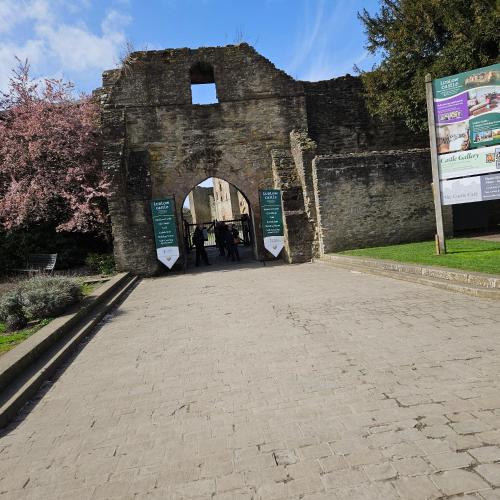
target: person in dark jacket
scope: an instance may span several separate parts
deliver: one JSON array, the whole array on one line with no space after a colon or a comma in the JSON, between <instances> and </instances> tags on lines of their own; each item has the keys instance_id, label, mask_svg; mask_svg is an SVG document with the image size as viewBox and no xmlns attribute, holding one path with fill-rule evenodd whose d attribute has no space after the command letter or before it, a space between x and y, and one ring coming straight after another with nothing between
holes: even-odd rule
<instances>
[{"instance_id":1,"label":"person in dark jacket","mask_svg":"<svg viewBox=\"0 0 500 500\"><path fill-rule=\"evenodd\" d=\"M227 251L228 252L227 259L231 258L231 261L240 260L240 258L237 243L238 232L234 226L234 224L231 228L225 225L225 230L224 234ZM233 227L236 232L236 238L233 229Z\"/></svg>"},{"instance_id":2,"label":"person in dark jacket","mask_svg":"<svg viewBox=\"0 0 500 500\"><path fill-rule=\"evenodd\" d=\"M219 250L219 255L223 257L224 255L225 257L225 247L224 228L224 224L221 222L217 222L215 226L215 232L214 230L216 244Z\"/></svg>"},{"instance_id":3,"label":"person in dark jacket","mask_svg":"<svg viewBox=\"0 0 500 500\"><path fill-rule=\"evenodd\" d=\"M198 267L200 264L200 260L204 260L203 261L205 265L210 265L207 254L205 248L205 238L203 232L203 228L201 224L198 224L193 234L192 240L194 245L196 249L196 266Z\"/></svg>"},{"instance_id":4,"label":"person in dark jacket","mask_svg":"<svg viewBox=\"0 0 500 500\"><path fill-rule=\"evenodd\" d=\"M242 226L244 245L248 247L251 243L250 236L251 231L250 226L251 223L249 215L245 213L244 212L241 216Z\"/></svg>"}]
</instances>

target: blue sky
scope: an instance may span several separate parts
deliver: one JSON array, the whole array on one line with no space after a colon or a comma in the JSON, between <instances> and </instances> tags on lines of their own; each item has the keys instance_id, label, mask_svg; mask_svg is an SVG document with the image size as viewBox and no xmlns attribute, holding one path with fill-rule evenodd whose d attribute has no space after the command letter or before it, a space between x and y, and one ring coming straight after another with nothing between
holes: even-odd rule
<instances>
[{"instance_id":1,"label":"blue sky","mask_svg":"<svg viewBox=\"0 0 500 500\"><path fill-rule=\"evenodd\" d=\"M78 90L88 92L100 85L102 70L116 67L128 40L137 50L222 45L244 41L249 43L278 67L296 78L306 80L320 80L351 73L354 64L368 70L376 60L364 50L364 34L356 13L366 7L371 12L378 10L377 0L91 0L0 0L0 89L5 89L11 68L15 65L14 55L29 59L35 76L62 77L74 82Z\"/></svg>"}]
</instances>

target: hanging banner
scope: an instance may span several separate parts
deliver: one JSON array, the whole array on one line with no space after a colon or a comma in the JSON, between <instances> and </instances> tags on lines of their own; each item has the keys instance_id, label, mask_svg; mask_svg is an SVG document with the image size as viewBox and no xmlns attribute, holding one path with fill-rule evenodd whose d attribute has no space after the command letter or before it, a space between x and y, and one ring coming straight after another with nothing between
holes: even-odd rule
<instances>
[{"instance_id":1,"label":"hanging banner","mask_svg":"<svg viewBox=\"0 0 500 500\"><path fill-rule=\"evenodd\" d=\"M281 191L273 189L259 191L262 229L264 242L264 247L276 258L284 247L284 232L282 208Z\"/></svg>"},{"instance_id":2,"label":"hanging banner","mask_svg":"<svg viewBox=\"0 0 500 500\"><path fill-rule=\"evenodd\" d=\"M175 213L174 198L167 198L160 200L155 200L151 201L151 208L154 230L157 255L158 260L171 269L179 257L179 248L177 240L177 227Z\"/></svg>"}]
</instances>

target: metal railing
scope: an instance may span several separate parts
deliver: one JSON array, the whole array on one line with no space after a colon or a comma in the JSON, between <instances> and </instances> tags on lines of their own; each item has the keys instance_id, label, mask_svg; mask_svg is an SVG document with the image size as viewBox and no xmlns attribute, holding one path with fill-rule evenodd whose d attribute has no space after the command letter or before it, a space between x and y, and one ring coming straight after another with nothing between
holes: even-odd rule
<instances>
[{"instance_id":1,"label":"metal railing","mask_svg":"<svg viewBox=\"0 0 500 500\"><path fill-rule=\"evenodd\" d=\"M217 223L221 222L229 226L234 225L238 231L241 242L243 245L243 223L242 219L233 219L235 220L218 221L214 220L209 222L200 223L203 227L207 229L207 233L208 239L204 242L205 247L213 247L217 246L215 234L215 228ZM194 248L193 239L193 235L198 223L189 223L184 220L184 235L186 250L189 251Z\"/></svg>"}]
</instances>

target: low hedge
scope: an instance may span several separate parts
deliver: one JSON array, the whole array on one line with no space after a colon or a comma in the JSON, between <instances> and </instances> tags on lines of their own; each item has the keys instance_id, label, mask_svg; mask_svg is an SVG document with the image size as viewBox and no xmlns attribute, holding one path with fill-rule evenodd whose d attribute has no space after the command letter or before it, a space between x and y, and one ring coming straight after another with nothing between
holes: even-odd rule
<instances>
[{"instance_id":1,"label":"low hedge","mask_svg":"<svg viewBox=\"0 0 500 500\"><path fill-rule=\"evenodd\" d=\"M19 283L16 287L5 294L0 299L0 320L5 322L9 332L24 328L30 320L38 320L58 316L69 306L81 300L82 296L81 288L78 282L70 278L39 275Z\"/></svg>"}]
</instances>

